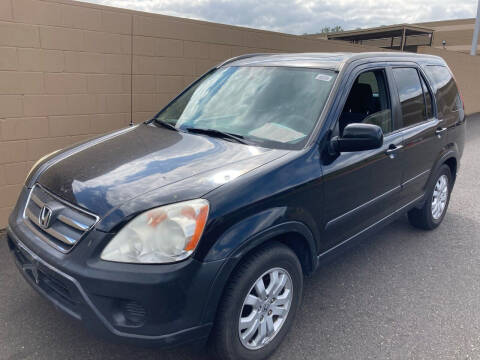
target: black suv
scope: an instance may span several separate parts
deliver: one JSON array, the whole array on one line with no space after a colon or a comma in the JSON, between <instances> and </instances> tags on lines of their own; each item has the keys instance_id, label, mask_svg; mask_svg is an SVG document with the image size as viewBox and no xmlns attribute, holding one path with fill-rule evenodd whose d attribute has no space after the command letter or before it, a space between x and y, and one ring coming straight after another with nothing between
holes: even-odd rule
<instances>
[{"instance_id":1,"label":"black suv","mask_svg":"<svg viewBox=\"0 0 480 360\"><path fill-rule=\"evenodd\" d=\"M265 359L279 345L291 326L301 301L303 276L314 271L320 262L406 212L412 224L423 229L435 229L444 218L464 147L465 123L463 103L449 68L440 57L397 53L331 54L314 53L308 54L261 54L241 56L218 65L186 89L151 120L48 155L33 166L9 221L8 244L25 279L60 309L83 322L93 331L111 339L164 346L207 341L220 359Z\"/></svg>"}]
</instances>

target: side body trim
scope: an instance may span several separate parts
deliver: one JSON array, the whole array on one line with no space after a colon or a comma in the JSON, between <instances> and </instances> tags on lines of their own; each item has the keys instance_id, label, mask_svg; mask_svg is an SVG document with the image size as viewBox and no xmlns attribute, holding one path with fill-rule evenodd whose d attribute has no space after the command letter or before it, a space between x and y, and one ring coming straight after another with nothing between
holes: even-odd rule
<instances>
[{"instance_id":1,"label":"side body trim","mask_svg":"<svg viewBox=\"0 0 480 360\"><path fill-rule=\"evenodd\" d=\"M373 224L365 228L356 234L325 251L318 255L318 259L319 259L333 252L337 249L358 238L370 230L389 220L400 213L404 210L414 205L422 200L424 196L423 194L412 201L404 205L390 214L379 220Z\"/></svg>"}]
</instances>

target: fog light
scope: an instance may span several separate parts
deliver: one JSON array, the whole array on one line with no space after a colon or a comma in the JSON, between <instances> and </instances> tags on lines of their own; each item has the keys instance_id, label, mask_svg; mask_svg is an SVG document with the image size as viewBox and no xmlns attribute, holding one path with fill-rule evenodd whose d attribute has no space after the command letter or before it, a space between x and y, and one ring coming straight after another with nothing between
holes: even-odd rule
<instances>
[{"instance_id":1,"label":"fog light","mask_svg":"<svg viewBox=\"0 0 480 360\"><path fill-rule=\"evenodd\" d=\"M145 323L146 317L146 311L144 307L139 303L135 301L131 300L119 300L116 307L116 310L113 315L114 320L117 325L124 326L137 327L141 326Z\"/></svg>"}]
</instances>

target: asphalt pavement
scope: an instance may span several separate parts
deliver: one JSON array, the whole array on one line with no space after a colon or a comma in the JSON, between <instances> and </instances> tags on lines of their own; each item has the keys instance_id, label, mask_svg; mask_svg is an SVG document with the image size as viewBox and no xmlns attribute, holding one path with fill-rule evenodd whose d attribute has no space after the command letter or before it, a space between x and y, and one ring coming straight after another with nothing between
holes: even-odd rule
<instances>
[{"instance_id":1,"label":"asphalt pavement","mask_svg":"<svg viewBox=\"0 0 480 360\"><path fill-rule=\"evenodd\" d=\"M433 232L425 232L411 227L405 217L386 227L382 231L319 270L305 282L304 299L295 324L289 336L272 358L289 360L354 359L480 359L480 115L470 117L468 125L468 140L457 182L452 196L449 210L442 225ZM4 236L0 234L0 359L10 360L31 359L39 360L64 359L121 359L204 360L209 358L205 352L187 348L165 351L112 344L96 338L84 329L81 324L58 311L46 300L29 287L18 272L9 253Z\"/></svg>"}]
</instances>

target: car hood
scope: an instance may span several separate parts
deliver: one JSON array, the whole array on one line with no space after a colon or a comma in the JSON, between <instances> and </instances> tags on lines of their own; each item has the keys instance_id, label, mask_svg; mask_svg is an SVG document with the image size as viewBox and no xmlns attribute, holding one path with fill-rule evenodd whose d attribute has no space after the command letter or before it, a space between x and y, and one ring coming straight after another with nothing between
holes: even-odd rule
<instances>
[{"instance_id":1,"label":"car hood","mask_svg":"<svg viewBox=\"0 0 480 360\"><path fill-rule=\"evenodd\" d=\"M38 175L37 182L58 196L76 205L84 208L102 217L113 209L128 201L148 192L181 181L182 185L192 183L188 191L189 196L201 196L226 182L231 181L245 173L285 154L286 150L277 150L245 145L203 135L185 133L146 124L142 124L132 128L128 131L120 131L109 136L88 142L60 153L49 160L50 165Z\"/></svg>"}]
</instances>

